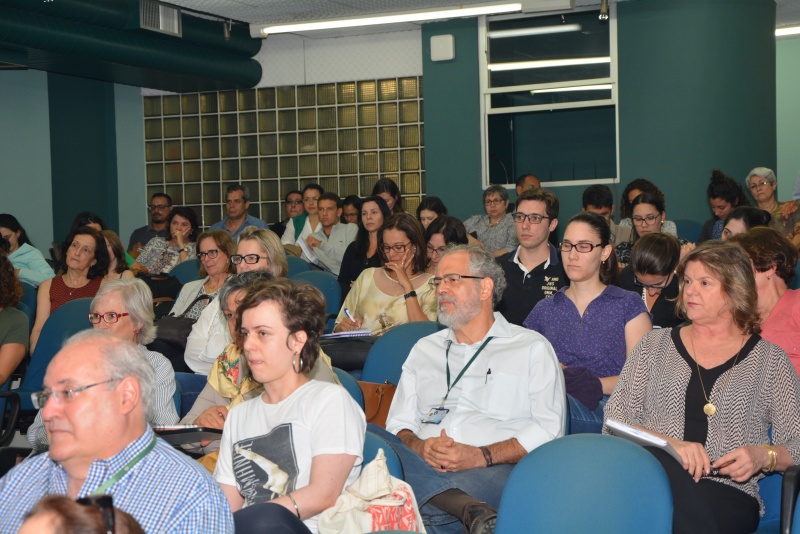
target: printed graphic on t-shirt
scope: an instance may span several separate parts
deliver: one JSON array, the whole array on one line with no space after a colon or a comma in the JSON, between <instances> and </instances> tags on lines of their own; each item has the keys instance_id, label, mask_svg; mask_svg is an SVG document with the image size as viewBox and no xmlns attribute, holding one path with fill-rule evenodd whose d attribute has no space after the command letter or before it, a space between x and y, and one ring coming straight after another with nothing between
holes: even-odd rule
<instances>
[{"instance_id":1,"label":"printed graphic on t-shirt","mask_svg":"<svg viewBox=\"0 0 800 534\"><path fill-rule=\"evenodd\" d=\"M544 284L540 287L543 293L545 298L552 297L560 288L560 276L544 276Z\"/></svg>"},{"instance_id":2,"label":"printed graphic on t-shirt","mask_svg":"<svg viewBox=\"0 0 800 534\"><path fill-rule=\"evenodd\" d=\"M233 470L241 492L248 505L266 502L287 494L295 489L298 473L298 469L292 434L292 424L284 424L276 427L266 435L242 440L233 445Z\"/></svg>"}]
</instances>

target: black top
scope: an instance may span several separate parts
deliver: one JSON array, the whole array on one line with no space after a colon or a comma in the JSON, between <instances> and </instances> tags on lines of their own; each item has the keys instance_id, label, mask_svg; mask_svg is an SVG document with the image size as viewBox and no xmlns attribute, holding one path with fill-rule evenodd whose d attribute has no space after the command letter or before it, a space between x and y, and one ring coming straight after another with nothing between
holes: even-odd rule
<instances>
[{"instance_id":1,"label":"black top","mask_svg":"<svg viewBox=\"0 0 800 534\"><path fill-rule=\"evenodd\" d=\"M286 226L291 218L288 218L278 223L273 223L270 227L271 230L280 237L282 237L286 229Z\"/></svg>"},{"instance_id":2,"label":"black top","mask_svg":"<svg viewBox=\"0 0 800 534\"><path fill-rule=\"evenodd\" d=\"M150 225L148 225L135 229L130 237L127 251L133 251L134 246L138 243L143 247L152 239L156 237L166 238L167 234L167 227L159 231L154 230Z\"/></svg>"},{"instance_id":3,"label":"black top","mask_svg":"<svg viewBox=\"0 0 800 534\"><path fill-rule=\"evenodd\" d=\"M367 258L363 256L357 257L355 251L355 242L349 244L344 253L338 278L341 289L341 299L343 303L352 284L365 269L370 268L376 268L381 266L379 255L377 252L371 257Z\"/></svg>"},{"instance_id":4,"label":"black top","mask_svg":"<svg viewBox=\"0 0 800 534\"><path fill-rule=\"evenodd\" d=\"M653 321L653 325L663 328L668 328L677 326L683 321L676 314L676 302L679 290L679 286L677 276L673 276L669 285L663 289L653 305L651 312ZM626 290L642 295L643 287L639 286L634 283L635 277L631 266L627 266L620 273L618 286Z\"/></svg>"},{"instance_id":5,"label":"black top","mask_svg":"<svg viewBox=\"0 0 800 534\"><path fill-rule=\"evenodd\" d=\"M714 226L718 219L715 217L713 217L704 223L697 238L696 243L698 245L705 241L713 239L713 230Z\"/></svg>"}]
</instances>

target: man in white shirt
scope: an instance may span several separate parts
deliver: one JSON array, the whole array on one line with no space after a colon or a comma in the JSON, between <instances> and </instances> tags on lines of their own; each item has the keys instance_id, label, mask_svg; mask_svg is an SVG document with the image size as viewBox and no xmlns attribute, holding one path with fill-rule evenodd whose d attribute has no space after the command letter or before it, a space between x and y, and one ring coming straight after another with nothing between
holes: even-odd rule
<instances>
[{"instance_id":1,"label":"man in white shirt","mask_svg":"<svg viewBox=\"0 0 800 534\"><path fill-rule=\"evenodd\" d=\"M338 195L328 192L321 195L318 201L318 213L321 227L305 239L317 259L329 270L338 277L344 253L348 245L353 242L358 231L358 225L341 223L340 219L342 211L342 201Z\"/></svg>"},{"instance_id":2,"label":"man in white shirt","mask_svg":"<svg viewBox=\"0 0 800 534\"><path fill-rule=\"evenodd\" d=\"M462 523L473 533L492 532L503 486L514 465L529 451L564 434L566 398L562 372L550 343L537 333L509 323L492 309L502 295L505 284L504 273L490 252L478 247L459 246L445 252L437 267L436 277L439 321L450 328L422 339L414 347L404 365L400 381L389 412L384 436L395 445L404 468L405 478L415 491L426 527L431 532L461 532Z\"/></svg>"}]
</instances>

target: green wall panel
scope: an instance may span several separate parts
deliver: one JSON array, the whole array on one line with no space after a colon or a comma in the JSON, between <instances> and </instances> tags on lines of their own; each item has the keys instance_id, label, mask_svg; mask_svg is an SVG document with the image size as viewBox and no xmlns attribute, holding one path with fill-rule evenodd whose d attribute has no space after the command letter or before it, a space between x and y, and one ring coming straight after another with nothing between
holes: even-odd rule
<instances>
[{"instance_id":1,"label":"green wall panel","mask_svg":"<svg viewBox=\"0 0 800 534\"><path fill-rule=\"evenodd\" d=\"M776 44L777 66L777 152L778 158L776 171L779 185L778 194L780 200L790 200L796 179L800 173L800 37L778 39Z\"/></svg>"}]
</instances>

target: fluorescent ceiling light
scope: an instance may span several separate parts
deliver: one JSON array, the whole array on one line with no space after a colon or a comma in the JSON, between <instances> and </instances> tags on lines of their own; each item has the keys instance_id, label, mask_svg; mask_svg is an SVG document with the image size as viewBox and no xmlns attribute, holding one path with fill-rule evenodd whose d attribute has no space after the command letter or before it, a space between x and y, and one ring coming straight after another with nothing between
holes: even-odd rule
<instances>
[{"instance_id":1,"label":"fluorescent ceiling light","mask_svg":"<svg viewBox=\"0 0 800 534\"><path fill-rule=\"evenodd\" d=\"M531 94L554 93L558 92L577 91L602 90L610 90L613 86L610 84L598 84L596 85L589 85L569 87L534 90L531 91Z\"/></svg>"},{"instance_id":2,"label":"fluorescent ceiling light","mask_svg":"<svg viewBox=\"0 0 800 534\"><path fill-rule=\"evenodd\" d=\"M800 34L800 26L793 27L788 27L780 28L775 30L775 36L778 37Z\"/></svg>"},{"instance_id":3,"label":"fluorescent ceiling light","mask_svg":"<svg viewBox=\"0 0 800 534\"><path fill-rule=\"evenodd\" d=\"M610 57L588 57L584 58L553 60L530 61L489 64L487 68L491 71L502 71L546 68L595 64L610 63Z\"/></svg>"},{"instance_id":4,"label":"fluorescent ceiling light","mask_svg":"<svg viewBox=\"0 0 800 534\"><path fill-rule=\"evenodd\" d=\"M279 33L289 33L339 28L344 28L407 22L415 22L462 17L468 17L492 14L506 13L520 11L522 7L520 3L505 4L460 8L455 8L444 10L399 14L362 18L335 20L275 26L251 25L251 35L254 28L262 36Z\"/></svg>"},{"instance_id":5,"label":"fluorescent ceiling light","mask_svg":"<svg viewBox=\"0 0 800 534\"><path fill-rule=\"evenodd\" d=\"M583 27L579 24L562 24L556 25L539 27L502 30L492 31L488 32L488 38L493 39L506 38L560 33L576 31L581 31Z\"/></svg>"}]
</instances>

